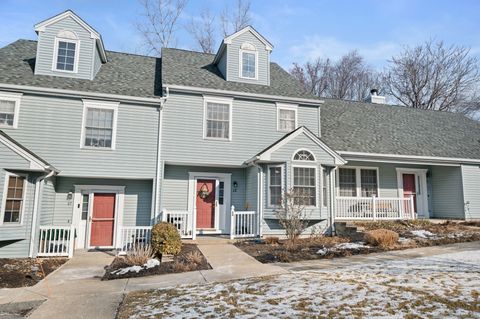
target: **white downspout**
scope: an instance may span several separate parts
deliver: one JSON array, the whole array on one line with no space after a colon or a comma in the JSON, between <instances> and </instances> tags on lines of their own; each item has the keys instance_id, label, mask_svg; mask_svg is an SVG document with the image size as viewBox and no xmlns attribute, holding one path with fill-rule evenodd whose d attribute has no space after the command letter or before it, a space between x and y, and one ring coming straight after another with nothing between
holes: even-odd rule
<instances>
[{"instance_id":1,"label":"white downspout","mask_svg":"<svg viewBox=\"0 0 480 319\"><path fill-rule=\"evenodd\" d=\"M166 87L166 95L162 98L160 106L159 115L158 125L157 146L157 156L156 171L154 193L154 203L152 203L151 223L153 224L157 219L160 208L160 183L161 177L160 175L162 167L161 162L161 143L162 139L163 119L163 111L164 105L167 100L169 96L169 89L170 88Z\"/></svg>"},{"instance_id":2,"label":"white downspout","mask_svg":"<svg viewBox=\"0 0 480 319\"><path fill-rule=\"evenodd\" d=\"M263 233L262 229L263 215L263 168L254 161L252 164L253 166L257 167L259 176L257 180L257 186L258 192L259 192L257 201L258 215L258 231L259 237L262 237Z\"/></svg>"},{"instance_id":3,"label":"white downspout","mask_svg":"<svg viewBox=\"0 0 480 319\"><path fill-rule=\"evenodd\" d=\"M36 225L38 212L41 182L46 179L49 178L55 174L55 170L51 170L48 174L37 177L35 181L35 188L34 199L33 212L31 226L30 242L29 255L30 258L33 258L34 246L36 235L35 230L36 232Z\"/></svg>"}]
</instances>

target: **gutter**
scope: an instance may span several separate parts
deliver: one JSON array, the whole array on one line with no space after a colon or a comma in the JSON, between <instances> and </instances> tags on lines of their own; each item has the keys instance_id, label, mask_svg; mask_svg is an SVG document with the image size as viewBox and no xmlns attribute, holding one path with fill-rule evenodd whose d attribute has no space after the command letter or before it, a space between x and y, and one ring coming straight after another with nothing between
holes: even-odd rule
<instances>
[{"instance_id":1,"label":"gutter","mask_svg":"<svg viewBox=\"0 0 480 319\"><path fill-rule=\"evenodd\" d=\"M453 164L463 163L480 164L480 159L459 158L447 157L422 156L414 155L405 155L391 154L373 153L355 152L343 151L336 151L341 155L351 160L357 160L368 159L368 158L381 160L382 159L390 160L395 159L402 159L406 161L415 161L413 160L422 161L427 161L437 163L455 163Z\"/></svg>"},{"instance_id":2,"label":"gutter","mask_svg":"<svg viewBox=\"0 0 480 319\"><path fill-rule=\"evenodd\" d=\"M39 208L40 190L42 181L51 177L57 174L58 170L47 168L50 171L47 174L37 177L35 181L35 189L34 198L33 213L31 225L30 241L29 256L31 258L33 258L35 240L36 236L35 230L36 230L38 212Z\"/></svg>"},{"instance_id":3,"label":"gutter","mask_svg":"<svg viewBox=\"0 0 480 319\"><path fill-rule=\"evenodd\" d=\"M55 96L61 96L79 98L85 98L102 99L123 102L135 103L139 103L147 105L157 106L162 100L162 98L148 98L104 93L90 92L71 90L50 88L40 87L21 85L16 85L0 83L0 89L10 90L15 91L26 93L32 93L40 95Z\"/></svg>"},{"instance_id":4,"label":"gutter","mask_svg":"<svg viewBox=\"0 0 480 319\"><path fill-rule=\"evenodd\" d=\"M303 98L289 97L274 95L242 92L240 91L234 91L215 89L188 86L174 85L169 85L170 89L175 91L182 92L203 94L207 93L220 95L225 96L237 97L250 98L258 100L272 101L279 102L284 102L308 105L319 106L325 102L323 100L309 99Z\"/></svg>"},{"instance_id":5,"label":"gutter","mask_svg":"<svg viewBox=\"0 0 480 319\"><path fill-rule=\"evenodd\" d=\"M161 177L160 176L162 164L161 166L161 144L162 140L163 120L163 109L166 102L169 96L169 89L168 85L165 89L166 95L162 97L159 110L160 114L159 115L158 125L157 148L157 159L156 168L154 200L152 207L151 220L153 224L156 220L157 216L157 212L159 212L160 208L160 202L159 198L160 194L160 181Z\"/></svg>"}]
</instances>

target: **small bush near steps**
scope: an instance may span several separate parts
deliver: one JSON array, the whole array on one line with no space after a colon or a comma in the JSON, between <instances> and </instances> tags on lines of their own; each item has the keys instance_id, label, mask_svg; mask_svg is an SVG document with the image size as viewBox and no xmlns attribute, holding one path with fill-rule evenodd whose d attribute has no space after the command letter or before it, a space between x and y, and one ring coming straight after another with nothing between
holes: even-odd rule
<instances>
[{"instance_id":1,"label":"small bush near steps","mask_svg":"<svg viewBox=\"0 0 480 319\"><path fill-rule=\"evenodd\" d=\"M135 245L132 249L128 251L125 257L125 261L132 266L141 266L147 263L149 259L153 258L153 253L151 248L150 245Z\"/></svg>"},{"instance_id":2,"label":"small bush near steps","mask_svg":"<svg viewBox=\"0 0 480 319\"><path fill-rule=\"evenodd\" d=\"M367 243L374 246L378 246L384 248L388 248L392 247L398 243L399 238L399 234L393 231L386 229L377 229L366 232L364 237L366 242Z\"/></svg>"},{"instance_id":3,"label":"small bush near steps","mask_svg":"<svg viewBox=\"0 0 480 319\"><path fill-rule=\"evenodd\" d=\"M173 224L165 222L160 222L153 226L152 231L151 240L151 244L153 252L156 257L161 260L163 254L179 255L182 247L181 237L177 229Z\"/></svg>"}]
</instances>

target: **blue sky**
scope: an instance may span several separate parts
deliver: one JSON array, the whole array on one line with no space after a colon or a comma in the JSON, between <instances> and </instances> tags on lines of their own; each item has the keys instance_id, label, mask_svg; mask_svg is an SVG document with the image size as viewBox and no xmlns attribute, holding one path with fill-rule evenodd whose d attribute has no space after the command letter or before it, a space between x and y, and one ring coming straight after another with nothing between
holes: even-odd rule
<instances>
[{"instance_id":1,"label":"blue sky","mask_svg":"<svg viewBox=\"0 0 480 319\"><path fill-rule=\"evenodd\" d=\"M373 67L381 68L390 57L399 52L404 45L412 45L431 38L442 40L449 44L456 44L470 47L473 54L480 56L480 1L472 0L458 0L454 1L440 0L340 0L336 1L304 0L252 0L253 26L274 44L272 59L288 69L293 61L304 62L318 56L336 58L356 48ZM141 38L135 28L135 23L139 20L142 9L137 0L0 0L0 47L21 38L35 39L36 35L33 29L35 23L68 9L72 9L102 34L107 49L141 54L145 52L141 45ZM214 14L219 15L226 5L233 6L234 0L191 0L179 22L185 24L197 15L203 7L209 7ZM194 43L185 31L180 30L178 37L178 48L195 49Z\"/></svg>"}]
</instances>

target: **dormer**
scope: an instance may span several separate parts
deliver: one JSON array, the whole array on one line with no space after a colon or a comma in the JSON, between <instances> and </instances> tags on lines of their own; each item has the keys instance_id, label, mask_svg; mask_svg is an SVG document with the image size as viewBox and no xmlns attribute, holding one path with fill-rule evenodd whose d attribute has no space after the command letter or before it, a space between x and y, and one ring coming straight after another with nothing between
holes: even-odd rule
<instances>
[{"instance_id":1,"label":"dormer","mask_svg":"<svg viewBox=\"0 0 480 319\"><path fill-rule=\"evenodd\" d=\"M214 62L217 66L225 79L225 80L239 82L263 85L270 85L270 54L273 48L272 44L269 42L251 26L247 26L239 31L223 39L220 47L215 57Z\"/></svg>"},{"instance_id":2,"label":"dormer","mask_svg":"<svg viewBox=\"0 0 480 319\"><path fill-rule=\"evenodd\" d=\"M37 50L35 65L35 74L40 75L48 75L93 80L103 64L107 62L106 52L100 34L90 26L72 11L68 10L62 13L35 25L35 30L38 35Z\"/></svg>"}]
</instances>

